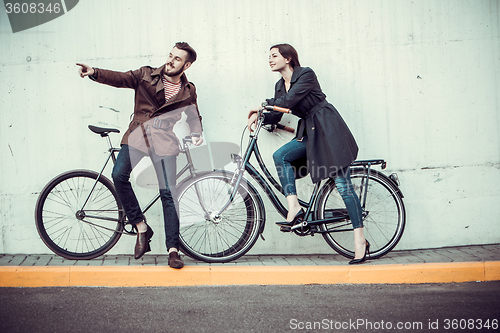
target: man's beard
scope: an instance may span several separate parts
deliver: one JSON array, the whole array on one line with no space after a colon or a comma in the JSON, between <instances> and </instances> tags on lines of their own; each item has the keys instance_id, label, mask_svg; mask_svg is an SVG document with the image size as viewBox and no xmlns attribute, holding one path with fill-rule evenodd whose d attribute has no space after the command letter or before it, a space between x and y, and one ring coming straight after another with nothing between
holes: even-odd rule
<instances>
[{"instance_id":1,"label":"man's beard","mask_svg":"<svg viewBox=\"0 0 500 333\"><path fill-rule=\"evenodd\" d=\"M165 70L165 74L170 77L176 76L182 73L183 71L183 69L181 68L175 71L173 70L175 69L168 69L168 65L167 65Z\"/></svg>"}]
</instances>

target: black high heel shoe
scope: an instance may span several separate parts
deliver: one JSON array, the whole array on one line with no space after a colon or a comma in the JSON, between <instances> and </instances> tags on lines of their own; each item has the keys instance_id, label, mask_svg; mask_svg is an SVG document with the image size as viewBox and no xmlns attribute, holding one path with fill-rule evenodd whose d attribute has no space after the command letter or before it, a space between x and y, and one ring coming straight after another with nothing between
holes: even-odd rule
<instances>
[{"instance_id":1,"label":"black high heel shoe","mask_svg":"<svg viewBox=\"0 0 500 333\"><path fill-rule=\"evenodd\" d=\"M150 241L154 233L152 229L151 229L149 225L147 225L147 231L143 233L141 233L137 232L137 238L135 247L134 256L135 259L139 259L147 252L151 251L150 245Z\"/></svg>"},{"instance_id":2,"label":"black high heel shoe","mask_svg":"<svg viewBox=\"0 0 500 333\"><path fill-rule=\"evenodd\" d=\"M290 232L291 231L291 227L298 223L302 222L305 216L305 213L303 209L301 209L296 215L291 222L276 222L276 224L281 226L280 231L286 232Z\"/></svg>"},{"instance_id":3,"label":"black high heel shoe","mask_svg":"<svg viewBox=\"0 0 500 333\"><path fill-rule=\"evenodd\" d=\"M354 259L349 262L349 264L358 264L363 262L367 260L366 259L367 253L369 256L369 249L370 245L368 241L366 239L366 246L365 253L363 257L359 259Z\"/></svg>"}]
</instances>

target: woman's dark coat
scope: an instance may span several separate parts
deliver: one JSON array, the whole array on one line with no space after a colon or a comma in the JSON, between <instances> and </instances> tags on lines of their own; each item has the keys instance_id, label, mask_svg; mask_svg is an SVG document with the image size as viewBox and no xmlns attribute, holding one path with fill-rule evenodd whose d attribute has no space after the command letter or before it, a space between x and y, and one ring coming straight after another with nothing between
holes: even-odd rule
<instances>
[{"instance_id":1,"label":"woman's dark coat","mask_svg":"<svg viewBox=\"0 0 500 333\"><path fill-rule=\"evenodd\" d=\"M290 87L287 93L283 78L276 83L275 90L275 97L267 100L267 104L291 109L293 114L302 119L298 122L296 139L301 140L307 134L307 168L314 183L330 177L335 177L338 171L350 165L357 158L358 148L356 142L348 127L334 106L326 101L326 95L322 92L316 76L313 70L307 67L295 67L293 73ZM283 114L276 111L266 114L265 123L279 123Z\"/></svg>"}]
</instances>

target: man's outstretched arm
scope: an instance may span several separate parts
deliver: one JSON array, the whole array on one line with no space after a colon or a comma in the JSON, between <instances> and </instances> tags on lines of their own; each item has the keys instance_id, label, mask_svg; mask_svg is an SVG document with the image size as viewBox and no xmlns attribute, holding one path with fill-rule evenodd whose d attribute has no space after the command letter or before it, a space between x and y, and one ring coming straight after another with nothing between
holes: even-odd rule
<instances>
[{"instance_id":1,"label":"man's outstretched arm","mask_svg":"<svg viewBox=\"0 0 500 333\"><path fill-rule=\"evenodd\" d=\"M120 88L127 88L136 89L139 81L138 78L142 77L142 73L140 69L134 71L120 72L91 67L85 64L78 63L75 65L79 66L79 75L83 78L88 76L93 80L100 83Z\"/></svg>"}]
</instances>

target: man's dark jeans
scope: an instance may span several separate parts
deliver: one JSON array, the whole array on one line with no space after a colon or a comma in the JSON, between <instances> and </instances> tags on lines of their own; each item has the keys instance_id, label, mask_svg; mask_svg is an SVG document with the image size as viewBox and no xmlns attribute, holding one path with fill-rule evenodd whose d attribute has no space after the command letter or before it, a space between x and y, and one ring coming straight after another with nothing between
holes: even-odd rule
<instances>
[{"instance_id":1,"label":"man's dark jeans","mask_svg":"<svg viewBox=\"0 0 500 333\"><path fill-rule=\"evenodd\" d=\"M176 193L176 156L158 156L153 153L150 155L154 166L158 180L163 210L167 249L174 248L179 249L179 220L177 212L178 203ZM112 176L117 193L126 214L129 224L136 224L144 220L140 206L129 180L131 171L146 154L128 145L122 145L112 172Z\"/></svg>"}]
</instances>

